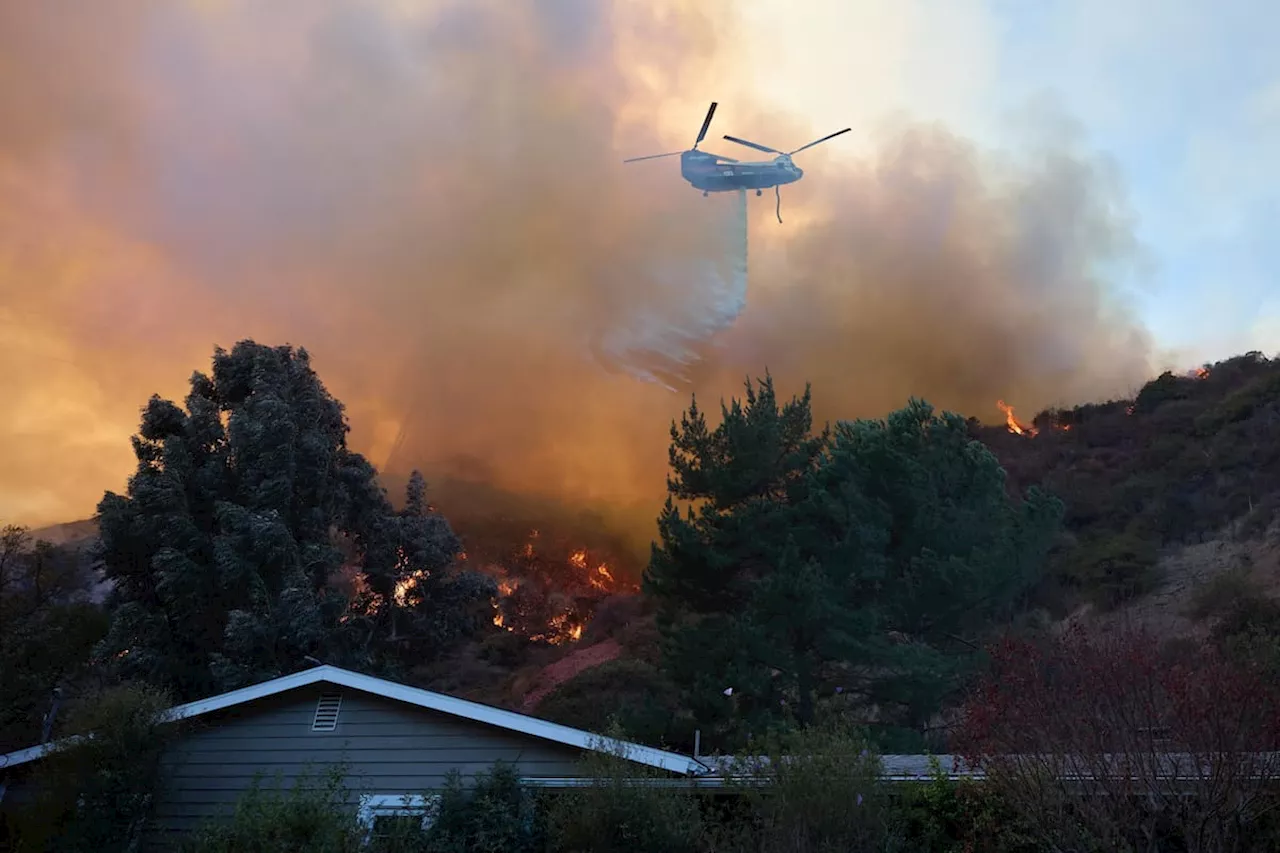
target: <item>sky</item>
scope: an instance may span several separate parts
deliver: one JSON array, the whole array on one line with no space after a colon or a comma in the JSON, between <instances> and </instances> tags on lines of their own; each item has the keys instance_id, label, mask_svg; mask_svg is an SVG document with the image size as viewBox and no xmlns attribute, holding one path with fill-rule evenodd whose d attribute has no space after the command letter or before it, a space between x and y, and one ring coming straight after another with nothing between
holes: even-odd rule
<instances>
[{"instance_id":1,"label":"sky","mask_svg":"<svg viewBox=\"0 0 1280 853\"><path fill-rule=\"evenodd\" d=\"M244 338L306 346L327 386L348 405L352 445L397 477L421 466L434 482L464 475L512 492L652 518L662 495L668 425L695 393L712 400L739 392L744 377L770 371L786 394L813 382L817 418L878 417L914 396L994 422L1000 397L1024 412L1128 394L1157 371L1280 346L1280 307L1269 286L1280 252L1269 239L1280 182L1280 64L1265 42L1280 16L1267 2L988 0L543 0L278 0L128 0L96 5L50 0L0 6L0 393L0 522L42 524L89 516L104 490L122 490L134 463L128 441L149 394L181 398L191 371L207 369L212 350ZM788 149L847 125L855 131L796 157L807 176L782 192L782 225L771 198L750 198L746 308L724 329L706 271L729 253L726 198L705 199L682 183L672 160L622 166L622 158L689 146L710 100L721 102L706 149L739 157L724 132ZM686 384L673 393L594 359L601 341L637 337L641 320L672 329L709 328Z\"/></svg>"},{"instance_id":2,"label":"sky","mask_svg":"<svg viewBox=\"0 0 1280 853\"><path fill-rule=\"evenodd\" d=\"M1280 60L1272 36L1280 22L1280 8L1263 0L1234 0L1208 5L1190 0L983 0L787 4L773 0L745 0L757 24L751 44L760 57L755 83L778 101L792 100L821 127L839 125L845 116L831 90L857 79L851 91L865 95L862 114L871 117L901 110L928 120L941 120L996 145L1009 138L1012 115L1033 105L1054 104L1091 147L1111 159L1125 188L1148 263L1134 273L1132 298L1159 343L1193 362L1257 348L1271 355L1280 345L1280 303L1273 294L1280 244L1271 238L1280 209Z\"/></svg>"}]
</instances>

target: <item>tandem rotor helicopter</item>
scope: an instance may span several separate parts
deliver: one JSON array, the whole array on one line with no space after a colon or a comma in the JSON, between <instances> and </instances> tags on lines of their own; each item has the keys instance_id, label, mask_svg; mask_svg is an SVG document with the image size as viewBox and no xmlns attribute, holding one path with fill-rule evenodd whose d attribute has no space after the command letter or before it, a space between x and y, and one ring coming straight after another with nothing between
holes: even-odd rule
<instances>
[{"instance_id":1,"label":"tandem rotor helicopter","mask_svg":"<svg viewBox=\"0 0 1280 853\"><path fill-rule=\"evenodd\" d=\"M801 180L804 173L791 159L793 155L850 131L848 127L830 134L791 151L787 152L729 135L722 137L726 140L777 156L770 160L744 162L698 150L698 146L704 139L717 107L717 102L712 102L693 147L689 150L625 159L626 163L680 155L682 177L705 196L713 192L743 191L753 189L759 197L765 188L774 187L777 200L776 214L780 223L780 186Z\"/></svg>"}]
</instances>

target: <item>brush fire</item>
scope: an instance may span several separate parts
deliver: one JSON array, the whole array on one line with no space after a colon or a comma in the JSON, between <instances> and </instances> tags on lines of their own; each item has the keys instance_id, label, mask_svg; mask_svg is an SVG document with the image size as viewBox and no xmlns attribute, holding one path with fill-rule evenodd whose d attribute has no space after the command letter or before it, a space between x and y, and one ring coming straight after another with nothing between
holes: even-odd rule
<instances>
[{"instance_id":1,"label":"brush fire","mask_svg":"<svg viewBox=\"0 0 1280 853\"><path fill-rule=\"evenodd\" d=\"M618 579L632 573L618 568L626 562L607 547L575 544L575 539L592 537L571 533L546 535L539 529L520 528L524 533L516 533L512 524L494 523L492 519L480 530L459 531L470 546L458 554L455 565L485 574L494 579L497 593L492 600L492 626L517 635L531 642L561 645L579 641L599 601L609 596L639 592L638 584ZM375 616L387 604L383 596L373 591L354 558L342 570L351 604L342 621ZM431 575L426 570L412 570L402 564L403 575L396 583L389 598L401 609L413 605L414 591ZM464 520L460 527L471 528Z\"/></svg>"},{"instance_id":2,"label":"brush fire","mask_svg":"<svg viewBox=\"0 0 1280 853\"><path fill-rule=\"evenodd\" d=\"M495 578L498 593L493 602L492 625L535 642L559 645L579 641L598 601L608 596L638 592L638 585L619 581L607 555L595 549L568 544L566 536L548 536L534 528L518 547L504 549L490 545L487 556L479 557L474 551L469 559L470 567Z\"/></svg>"},{"instance_id":3,"label":"brush fire","mask_svg":"<svg viewBox=\"0 0 1280 853\"><path fill-rule=\"evenodd\" d=\"M1034 437L1039 434L1039 428L1034 425L1025 423L1017 419L1013 407L1001 399L995 403L1004 416L1007 429L1012 434ZM1181 373L1182 378L1202 381L1208 379L1211 374L1210 367L1206 365ZM1066 432L1072 430L1072 423L1052 423L1053 430ZM1131 403L1125 410L1126 415L1133 415L1136 407Z\"/></svg>"},{"instance_id":4,"label":"brush fire","mask_svg":"<svg viewBox=\"0 0 1280 853\"><path fill-rule=\"evenodd\" d=\"M1038 434L1038 429L1033 426L1021 423L1015 416L1013 407L1007 404L1002 400L997 400L997 406L1005 416L1007 428L1011 433L1033 437Z\"/></svg>"}]
</instances>

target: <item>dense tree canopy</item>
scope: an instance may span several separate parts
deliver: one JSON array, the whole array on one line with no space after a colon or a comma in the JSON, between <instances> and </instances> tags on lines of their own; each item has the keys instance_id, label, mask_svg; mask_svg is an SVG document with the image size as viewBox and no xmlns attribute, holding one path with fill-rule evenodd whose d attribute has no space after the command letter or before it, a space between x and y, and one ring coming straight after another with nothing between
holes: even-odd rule
<instances>
[{"instance_id":1,"label":"dense tree canopy","mask_svg":"<svg viewBox=\"0 0 1280 853\"><path fill-rule=\"evenodd\" d=\"M10 526L0 529L0 687L0 752L27 746L41 738L44 719L54 711L54 693L85 670L91 648L107 631L107 616L90 598L92 578L77 552L34 539L26 528Z\"/></svg>"},{"instance_id":2,"label":"dense tree canopy","mask_svg":"<svg viewBox=\"0 0 1280 853\"><path fill-rule=\"evenodd\" d=\"M271 677L304 664L305 657L365 666L375 662L381 642L397 642L431 610L430 593L445 589L445 573L460 545L445 521L426 509L420 477L412 481L406 510L394 513L369 462L347 448L344 407L325 390L304 351L245 342L214 355L212 374L194 373L184 408L155 396L144 409L140 433L132 440L139 464L124 496L108 492L98 507L105 574L114 584L114 620L101 652L121 671L191 697ZM475 580L462 585L467 594L487 598L492 587ZM346 595L340 582L344 571L355 593ZM437 631L430 638L435 645L449 640Z\"/></svg>"},{"instance_id":3,"label":"dense tree canopy","mask_svg":"<svg viewBox=\"0 0 1280 853\"><path fill-rule=\"evenodd\" d=\"M719 723L727 734L791 717L805 725L815 720L817 699L838 694L878 707L883 718L917 725L936 711L973 655L975 641L993 621L1008 616L1018 596L1034 582L1055 534L1062 510L1058 502L1034 489L1020 502L1007 496L1003 471L994 456L968 435L965 420L914 401L885 420L841 423L831 432L812 433L809 392L780 406L770 378L747 386L746 401L722 406L722 424L711 430L695 402L672 433L670 493L645 581L647 591L661 602L669 670L686 689L698 719ZM683 514L676 501L692 502Z\"/></svg>"}]
</instances>

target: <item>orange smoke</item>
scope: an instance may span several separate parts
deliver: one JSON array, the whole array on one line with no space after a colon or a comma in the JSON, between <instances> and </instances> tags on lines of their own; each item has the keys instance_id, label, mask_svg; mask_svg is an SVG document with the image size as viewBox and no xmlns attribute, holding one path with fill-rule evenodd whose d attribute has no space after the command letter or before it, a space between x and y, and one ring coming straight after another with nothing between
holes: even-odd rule
<instances>
[{"instance_id":1,"label":"orange smoke","mask_svg":"<svg viewBox=\"0 0 1280 853\"><path fill-rule=\"evenodd\" d=\"M0 364L0 398L0 519L40 524L89 515L105 489L122 489L134 463L128 440L150 393L182 399L191 370L207 368L212 347L245 338L307 346L327 386L348 406L354 447L401 475L418 466L435 485L449 476L491 482L510 492L592 511L648 540L664 493L668 425L697 390L708 401L740 392L742 377L771 370L786 395L813 381L816 420L882 415L915 394L951 411L982 412L1001 393L1033 406L1120 393L1148 375L1149 338L1139 323L1111 312L1110 282L1097 274L1139 256L1121 192L1091 152L1064 142L1009 144L998 158L933 122L859 127L859 145L815 152L804 181L784 190L787 225L771 222L772 204L752 202L749 300L736 326L715 340L688 342L693 383L676 394L604 370L590 360L594 341L672 318L694 323L706 309L698 271L723 256L718 219L725 198L704 198L681 182L673 162L623 166L622 157L688 146L711 97L722 100L712 135L735 133L764 141L813 138L802 117L766 107L738 80L760 57L741 53L743 13L727 0L561 1L550 5L471 0L387 4L366 0L40 2L0 3ZM858 91L832 86L833 108L857 109ZM615 560L595 580L620 573ZM432 498L451 517L443 491Z\"/></svg>"}]
</instances>

